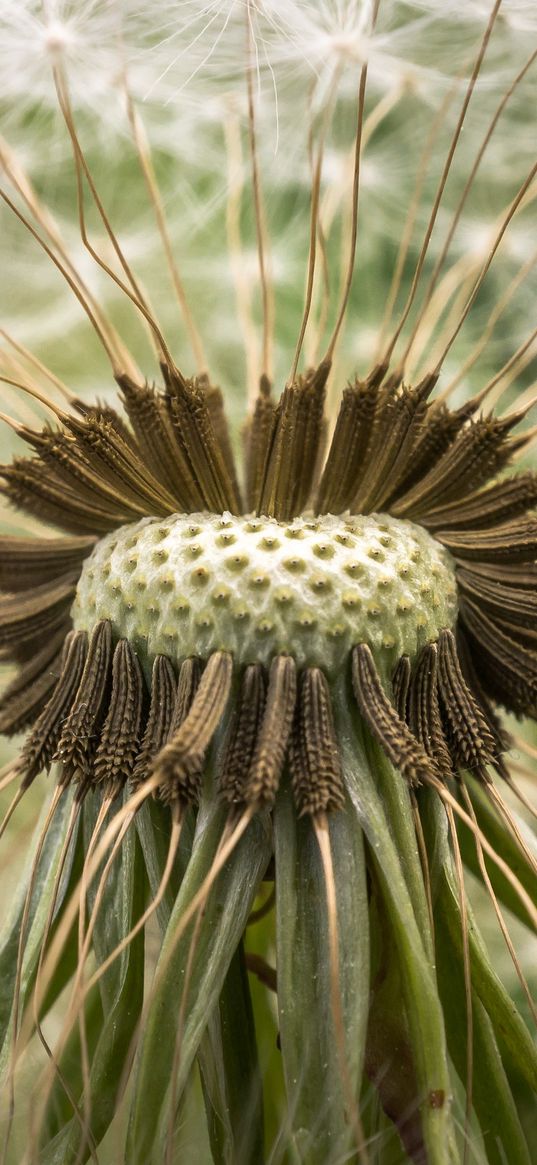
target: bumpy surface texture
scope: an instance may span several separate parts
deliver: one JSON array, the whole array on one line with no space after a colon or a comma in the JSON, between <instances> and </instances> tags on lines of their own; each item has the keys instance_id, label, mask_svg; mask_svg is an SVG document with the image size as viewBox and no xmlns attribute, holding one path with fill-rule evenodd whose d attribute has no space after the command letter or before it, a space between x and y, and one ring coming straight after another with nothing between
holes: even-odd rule
<instances>
[{"instance_id":1,"label":"bumpy surface texture","mask_svg":"<svg viewBox=\"0 0 537 1165\"><path fill-rule=\"evenodd\" d=\"M449 553L424 530L410 522L381 515L345 519L329 515L316 519L297 518L285 524L272 519L199 514L142 520L102 539L83 567L73 611L74 627L90 630L96 620L110 619L117 636L126 636L137 651L146 671L156 654L164 653L177 662L191 654L204 658L217 649L232 651L237 663L268 662L277 653L291 653L299 666L321 666L328 672L337 673L354 643L368 643L380 666L391 666L403 653L413 658L423 645L435 639L441 629L454 626L457 610L454 573Z\"/></svg>"}]
</instances>

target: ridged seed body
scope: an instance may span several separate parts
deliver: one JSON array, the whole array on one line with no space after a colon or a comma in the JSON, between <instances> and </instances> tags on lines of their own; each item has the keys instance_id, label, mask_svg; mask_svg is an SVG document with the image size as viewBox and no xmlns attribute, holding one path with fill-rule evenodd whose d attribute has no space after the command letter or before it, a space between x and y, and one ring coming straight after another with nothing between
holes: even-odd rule
<instances>
[{"instance_id":1,"label":"ridged seed body","mask_svg":"<svg viewBox=\"0 0 537 1165\"><path fill-rule=\"evenodd\" d=\"M454 626L457 610L454 569L450 554L421 527L381 514L347 519L330 515L281 523L274 519L201 513L143 520L102 538L84 565L73 610L74 626L90 630L98 619L110 619L116 636L128 638L147 672L156 654L163 653L176 663L193 654L205 659L215 650L231 651L239 664L258 662L266 664L278 653L291 653L299 666L320 666L330 675L340 670L352 645L367 642L381 667L393 665L403 653L414 658L423 645L436 639L441 629Z\"/></svg>"}]
</instances>

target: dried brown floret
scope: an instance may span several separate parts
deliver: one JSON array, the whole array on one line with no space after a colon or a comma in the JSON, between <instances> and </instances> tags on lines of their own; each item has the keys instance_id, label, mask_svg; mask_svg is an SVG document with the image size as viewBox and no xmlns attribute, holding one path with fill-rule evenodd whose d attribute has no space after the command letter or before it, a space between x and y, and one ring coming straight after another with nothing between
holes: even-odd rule
<instances>
[{"instance_id":1,"label":"dried brown floret","mask_svg":"<svg viewBox=\"0 0 537 1165\"><path fill-rule=\"evenodd\" d=\"M257 736L255 749L245 782L245 801L252 805L269 806L273 804L279 784L292 726L295 707L297 682L296 677L296 666L291 656L276 656L273 661L269 673L267 693L262 719Z\"/></svg>"},{"instance_id":2,"label":"dried brown floret","mask_svg":"<svg viewBox=\"0 0 537 1165\"><path fill-rule=\"evenodd\" d=\"M313 816L342 809L345 802L344 787L337 739L334 726L328 681L319 668L306 668L300 677L293 730L291 738L289 756L293 793L298 814Z\"/></svg>"},{"instance_id":3,"label":"dried brown floret","mask_svg":"<svg viewBox=\"0 0 537 1165\"><path fill-rule=\"evenodd\" d=\"M177 684L173 666L165 655L157 655L153 663L151 679L150 704L145 728L131 778L134 789L148 777L151 763L166 743L170 733L176 700Z\"/></svg>"},{"instance_id":4,"label":"dried brown floret","mask_svg":"<svg viewBox=\"0 0 537 1165\"><path fill-rule=\"evenodd\" d=\"M241 680L234 717L231 726L224 757L218 777L219 794L226 803L240 805L246 803L248 776L254 755L265 706L266 692L266 681L264 670L259 663L246 666Z\"/></svg>"},{"instance_id":5,"label":"dried brown floret","mask_svg":"<svg viewBox=\"0 0 537 1165\"><path fill-rule=\"evenodd\" d=\"M74 780L79 787L79 792L82 796L93 781L93 763L99 740L99 733L107 710L111 675L112 651L112 629L108 620L97 623L90 639L81 679L67 717L63 725L55 756L61 763L62 768L61 781L66 784Z\"/></svg>"},{"instance_id":6,"label":"dried brown floret","mask_svg":"<svg viewBox=\"0 0 537 1165\"><path fill-rule=\"evenodd\" d=\"M94 785L105 784L110 794L117 794L131 775L139 751L144 692L142 673L138 659L126 639L119 639L113 654L110 698L108 712L101 731L95 757L93 779Z\"/></svg>"},{"instance_id":7,"label":"dried brown floret","mask_svg":"<svg viewBox=\"0 0 537 1165\"><path fill-rule=\"evenodd\" d=\"M199 799L202 763L207 749L223 717L230 693L233 667L232 658L227 652L215 652L210 656L187 713L175 731L172 727L169 741L153 761L150 772L159 779L159 794L166 803L196 804ZM191 673L185 685L190 695L192 689ZM182 695L180 674L178 693Z\"/></svg>"},{"instance_id":8,"label":"dried brown floret","mask_svg":"<svg viewBox=\"0 0 537 1165\"><path fill-rule=\"evenodd\" d=\"M398 713L385 692L371 652L367 644L356 645L352 653L352 677L354 694L361 714L371 732L390 760L410 785L418 785L423 781L438 775L435 762L429 758Z\"/></svg>"}]
</instances>

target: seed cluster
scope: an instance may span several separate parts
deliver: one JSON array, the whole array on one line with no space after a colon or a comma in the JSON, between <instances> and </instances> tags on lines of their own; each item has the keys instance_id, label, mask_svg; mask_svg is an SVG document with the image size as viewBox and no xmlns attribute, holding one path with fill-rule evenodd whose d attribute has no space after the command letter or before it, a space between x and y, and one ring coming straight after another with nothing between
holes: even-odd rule
<instances>
[{"instance_id":1,"label":"seed cluster","mask_svg":"<svg viewBox=\"0 0 537 1165\"><path fill-rule=\"evenodd\" d=\"M456 591L450 554L420 526L384 515L345 519L331 515L280 522L272 518L200 513L163 519L145 519L103 538L83 567L73 611L74 627L90 631L96 620L109 619L117 636L126 636L135 647L146 670L154 656L162 652L176 662L192 654L206 659L215 649L231 652L239 665L258 662L268 665L275 654L291 653L299 666L318 666L335 674L356 642L367 643L379 661L392 666L403 653L412 658L445 627L453 627L456 617Z\"/></svg>"}]
</instances>

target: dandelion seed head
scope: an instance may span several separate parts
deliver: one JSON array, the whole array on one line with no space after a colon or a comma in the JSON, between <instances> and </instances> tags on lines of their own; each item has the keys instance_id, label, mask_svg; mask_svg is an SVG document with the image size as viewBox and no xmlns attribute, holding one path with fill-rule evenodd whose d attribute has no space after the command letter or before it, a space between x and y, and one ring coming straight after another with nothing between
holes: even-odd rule
<instances>
[{"instance_id":1,"label":"dandelion seed head","mask_svg":"<svg viewBox=\"0 0 537 1165\"><path fill-rule=\"evenodd\" d=\"M456 624L456 598L454 574L449 555L420 528L382 516L352 522L328 516L315 520L298 518L288 525L268 519L238 519L225 512L222 517L193 514L164 521L148 519L101 540L82 571L73 612L74 627L89 631L97 620L109 619L118 638L125 636L134 644L149 678L154 657L163 652L173 658L172 642L176 644L177 664L192 654L206 659L216 650L231 651L237 664L265 663L282 652L292 655L298 666L322 666L330 676L342 668L352 642L368 642L381 668L389 670L403 653L413 660L426 641L436 639L441 629ZM422 599L432 577L439 597L438 606L426 613ZM248 620L236 618L247 598ZM177 579L180 583L180 612L177 605ZM401 620L399 612L404 607L409 616ZM321 610L315 610L317 597L321 597ZM200 635L201 619L208 625Z\"/></svg>"},{"instance_id":2,"label":"dandelion seed head","mask_svg":"<svg viewBox=\"0 0 537 1165\"><path fill-rule=\"evenodd\" d=\"M9 449L0 477L2 501L14 511L0 545L0 657L17 668L0 700L0 730L26 736L7 781L21 781L0 834L44 769L56 784L27 889L25 909L37 903L29 947L23 919L15 949L12 1067L44 1007L51 954L78 926L78 961L59 1045L75 1022L82 1050L75 1115L58 1095L62 1051L54 1049L44 1082L32 1083L31 1159L60 1125L78 1161L115 1125L109 1084L120 1077L131 1112L125 1154L134 1165L174 1156L174 1120L208 1014L218 1039L205 1041L200 1064L204 1086L234 1069L219 1016L250 1030L246 968L277 993L286 1124L275 1145L328 1163L361 1157L364 1071L409 1155L437 1162L456 1141L452 1074L458 1072L469 1118L509 1157L502 1114L515 1112L507 1076L493 1078L503 1104L490 1104L489 1057L473 1056L476 1031L508 1045L518 1073L532 1065L529 1035L511 1002L501 1001L468 904L462 864L481 874L528 1003L529 989L501 915L499 900L532 922L530 847L499 790L512 782L503 713L537 719L535 473L514 463L528 455L535 360L532 310L536 266L527 242L535 194L530 123L537 97L530 41L537 19L527 0L504 0L499 12L484 0L375 4L367 0L173 0L166 6L106 0L0 1L2 91L2 251L4 326L0 347ZM247 1064L238 1087L222 1080L230 1105L217 1151L230 1158L262 1159L263 1115L244 1103ZM278 927L261 907L277 969L242 941L262 878L275 879ZM152 986L139 943L154 912L167 931ZM102 1015L86 1024L83 994L107 973ZM74 837L83 861L83 886L65 906ZM90 1051L98 1031L97 1066L114 1050L103 1107ZM491 830L505 859L498 894L489 874L497 858ZM121 965L121 992L107 1016L115 966ZM473 1011L472 978L480 983L480 1009Z\"/></svg>"}]
</instances>

